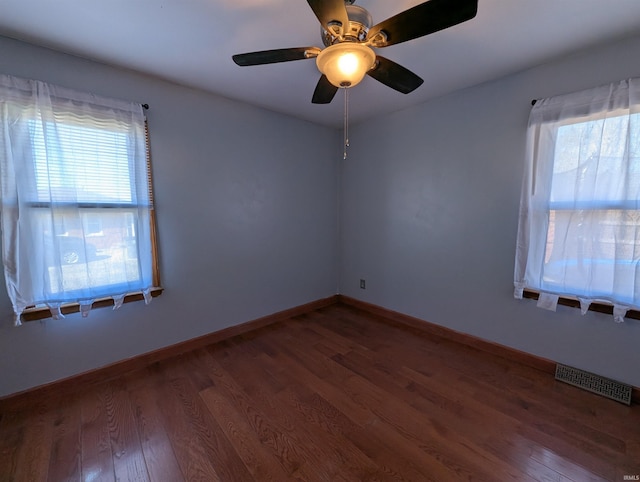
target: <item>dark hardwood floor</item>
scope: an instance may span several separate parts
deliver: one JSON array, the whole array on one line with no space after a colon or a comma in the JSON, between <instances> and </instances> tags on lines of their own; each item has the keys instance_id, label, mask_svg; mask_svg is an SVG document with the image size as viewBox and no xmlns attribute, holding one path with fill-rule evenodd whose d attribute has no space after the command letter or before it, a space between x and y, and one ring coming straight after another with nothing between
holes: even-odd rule
<instances>
[{"instance_id":1,"label":"dark hardwood floor","mask_svg":"<svg viewBox=\"0 0 640 482\"><path fill-rule=\"evenodd\" d=\"M160 362L102 383L49 397L23 409L0 404L0 481L150 480L159 481L372 481L376 480L449 481L465 480L581 482L591 480L624 481L640 476L640 410L637 405L629 407L552 380L551 375L472 348L388 322L352 307L337 304Z\"/></svg>"}]
</instances>

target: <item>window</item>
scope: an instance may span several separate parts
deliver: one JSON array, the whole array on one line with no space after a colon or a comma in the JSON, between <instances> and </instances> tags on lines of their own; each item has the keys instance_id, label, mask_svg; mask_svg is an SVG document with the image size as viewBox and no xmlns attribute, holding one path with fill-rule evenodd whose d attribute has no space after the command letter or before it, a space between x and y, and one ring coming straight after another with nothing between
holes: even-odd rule
<instances>
[{"instance_id":1,"label":"window","mask_svg":"<svg viewBox=\"0 0 640 482\"><path fill-rule=\"evenodd\" d=\"M141 105L103 98L33 81L0 75L0 163L2 187L2 245L8 291L17 317L28 307L47 305L54 317L59 317L61 304L78 303L83 314L87 314L93 301L112 296L117 307L127 294L139 292L149 301L151 289L159 284L156 269L152 203L146 125Z\"/></svg>"},{"instance_id":2,"label":"window","mask_svg":"<svg viewBox=\"0 0 640 482\"><path fill-rule=\"evenodd\" d=\"M629 308L640 309L640 78L625 81L581 92L542 100L533 107L529 120L526 170L523 185L515 271L516 297L521 297L524 289L540 291L542 304L548 303L553 307L559 295L579 298L584 312L592 301L605 301L614 305L614 314L619 322Z\"/></svg>"}]
</instances>

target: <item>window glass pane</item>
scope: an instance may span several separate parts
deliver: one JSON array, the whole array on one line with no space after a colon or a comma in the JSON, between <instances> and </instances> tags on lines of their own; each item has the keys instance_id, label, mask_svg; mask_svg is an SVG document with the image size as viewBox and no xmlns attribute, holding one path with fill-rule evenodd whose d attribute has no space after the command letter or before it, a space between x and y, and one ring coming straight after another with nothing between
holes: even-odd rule
<instances>
[{"instance_id":1,"label":"window glass pane","mask_svg":"<svg viewBox=\"0 0 640 482\"><path fill-rule=\"evenodd\" d=\"M136 225L139 215L136 209L83 209L80 216L73 210L56 210L56 225L65 227L56 233L46 228L50 223L50 214L47 210L34 208L41 221L45 247L44 260L47 269L46 273L48 289L51 294L74 292L88 288L97 288L104 287L113 291L114 287L131 284L141 281L137 246ZM87 225L100 226L100 232L87 235L85 229Z\"/></svg>"},{"instance_id":2,"label":"window glass pane","mask_svg":"<svg viewBox=\"0 0 640 482\"><path fill-rule=\"evenodd\" d=\"M616 288L618 293L629 299L633 298L638 261L640 261L640 210L551 210L547 237L543 280L547 288L553 287L563 292L581 293L586 289L593 295L610 295L612 285Z\"/></svg>"},{"instance_id":3,"label":"window glass pane","mask_svg":"<svg viewBox=\"0 0 640 482\"><path fill-rule=\"evenodd\" d=\"M558 126L553 164L553 176L550 203L587 203L584 207L598 207L593 203L625 201L629 199L629 192L635 193L640 192L640 138L638 130L632 131L634 136L630 135L629 126L632 118L635 123L640 122L640 115L618 116Z\"/></svg>"},{"instance_id":4,"label":"window glass pane","mask_svg":"<svg viewBox=\"0 0 640 482\"><path fill-rule=\"evenodd\" d=\"M37 201L72 202L130 203L135 201L131 183L130 156L128 147L129 137L127 132L90 128L74 125L42 123L33 121L31 125L31 130L35 167Z\"/></svg>"}]
</instances>

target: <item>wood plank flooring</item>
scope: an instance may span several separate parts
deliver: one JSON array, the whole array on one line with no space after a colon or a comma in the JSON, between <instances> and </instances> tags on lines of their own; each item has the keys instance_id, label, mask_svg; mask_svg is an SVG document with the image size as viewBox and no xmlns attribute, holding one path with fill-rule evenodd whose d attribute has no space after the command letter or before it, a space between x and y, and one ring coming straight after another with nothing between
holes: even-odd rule
<instances>
[{"instance_id":1,"label":"wood plank flooring","mask_svg":"<svg viewBox=\"0 0 640 482\"><path fill-rule=\"evenodd\" d=\"M101 383L51 397L24 409L0 404L0 481L274 481L456 481L460 480L569 482L638 480L640 473L640 407L626 406L555 381L546 373L382 319L352 307L336 304L173 358Z\"/></svg>"}]
</instances>

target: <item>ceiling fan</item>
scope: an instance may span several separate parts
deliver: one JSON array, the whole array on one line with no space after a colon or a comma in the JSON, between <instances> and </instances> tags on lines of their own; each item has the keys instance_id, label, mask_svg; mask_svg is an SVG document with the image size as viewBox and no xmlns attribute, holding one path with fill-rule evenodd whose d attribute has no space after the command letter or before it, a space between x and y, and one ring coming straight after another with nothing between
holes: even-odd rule
<instances>
[{"instance_id":1,"label":"ceiling fan","mask_svg":"<svg viewBox=\"0 0 640 482\"><path fill-rule=\"evenodd\" d=\"M260 51L234 55L233 60L238 66L250 66L315 58L317 66L322 74L313 94L312 102L318 104L329 104L339 88L348 88L356 85L367 75L404 94L410 93L423 83L423 79L404 67L374 52L372 48L381 48L418 38L475 18L478 0L429 0L372 26L372 17L365 8L353 5L355 0L306 0L320 22L324 49L312 46Z\"/></svg>"}]
</instances>

